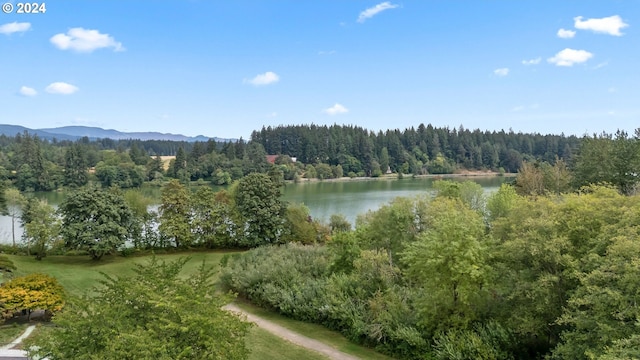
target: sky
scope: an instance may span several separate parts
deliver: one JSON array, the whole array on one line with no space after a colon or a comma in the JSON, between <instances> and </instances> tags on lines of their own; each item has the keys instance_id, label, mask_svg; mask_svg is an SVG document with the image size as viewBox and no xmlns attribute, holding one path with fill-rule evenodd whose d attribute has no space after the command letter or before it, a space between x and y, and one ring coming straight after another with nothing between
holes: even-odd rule
<instances>
[{"instance_id":1,"label":"sky","mask_svg":"<svg viewBox=\"0 0 640 360\"><path fill-rule=\"evenodd\" d=\"M443 127L577 135L625 130L631 133L640 123L640 1L548 0L491 1L483 0L344 1L90 0L49 0L36 7L5 0L0 13L0 123L42 128L76 125L93 126L124 131L149 131L228 138L249 137L252 131L267 126L295 124L357 125L374 131L415 127L422 123Z\"/></svg>"}]
</instances>

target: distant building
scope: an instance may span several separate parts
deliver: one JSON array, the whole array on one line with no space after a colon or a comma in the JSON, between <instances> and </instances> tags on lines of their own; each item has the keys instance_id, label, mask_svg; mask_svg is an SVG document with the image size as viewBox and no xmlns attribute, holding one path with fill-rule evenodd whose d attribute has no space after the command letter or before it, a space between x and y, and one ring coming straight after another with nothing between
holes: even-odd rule
<instances>
[{"instance_id":1,"label":"distant building","mask_svg":"<svg viewBox=\"0 0 640 360\"><path fill-rule=\"evenodd\" d=\"M270 164L275 164L276 159L282 155L266 155L266 158L267 162L272 163ZM295 163L297 160L297 158L295 157L290 157L291 161Z\"/></svg>"},{"instance_id":2,"label":"distant building","mask_svg":"<svg viewBox=\"0 0 640 360\"><path fill-rule=\"evenodd\" d=\"M270 164L275 164L275 162L279 155L266 155L266 158L267 162L272 163Z\"/></svg>"}]
</instances>

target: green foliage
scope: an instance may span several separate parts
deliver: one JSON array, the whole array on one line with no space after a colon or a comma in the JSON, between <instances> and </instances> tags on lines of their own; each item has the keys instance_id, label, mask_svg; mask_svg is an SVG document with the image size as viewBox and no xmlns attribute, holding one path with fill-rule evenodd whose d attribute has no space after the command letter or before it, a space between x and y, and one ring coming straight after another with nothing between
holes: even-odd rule
<instances>
[{"instance_id":1,"label":"green foliage","mask_svg":"<svg viewBox=\"0 0 640 360\"><path fill-rule=\"evenodd\" d=\"M639 294L637 280L640 276L640 245L637 240L640 234L637 228L627 229L606 235L611 236L605 256L590 255L589 260L599 265L594 270L579 275L580 285L567 301L567 309L558 322L563 325L568 325L569 329L562 334L562 342L554 351L555 358L591 359L604 355L605 351L616 342L638 335L640 311L636 305Z\"/></svg>"},{"instance_id":2,"label":"green foliage","mask_svg":"<svg viewBox=\"0 0 640 360\"><path fill-rule=\"evenodd\" d=\"M29 221L24 224L24 232L23 237L28 247L32 249L37 260L40 260L46 256L48 249L57 238L60 232L60 223L55 213L55 209L44 200L34 200L29 201L23 212L28 214Z\"/></svg>"},{"instance_id":3,"label":"green foliage","mask_svg":"<svg viewBox=\"0 0 640 360\"><path fill-rule=\"evenodd\" d=\"M435 338L434 354L436 360L473 360L477 359L492 360L502 360L515 359L509 350L513 343L514 339L507 329L504 329L501 325L494 322L491 322L485 325L481 324L476 324L473 329L463 330L452 330L442 333Z\"/></svg>"},{"instance_id":4,"label":"green foliage","mask_svg":"<svg viewBox=\"0 0 640 360\"><path fill-rule=\"evenodd\" d=\"M506 184L502 184L498 190L494 193L490 195L487 201L487 209L489 214L489 218L490 222L491 222L499 218L507 216L517 200L518 196L513 186Z\"/></svg>"},{"instance_id":5,"label":"green foliage","mask_svg":"<svg viewBox=\"0 0 640 360\"><path fill-rule=\"evenodd\" d=\"M354 268L354 261L359 257L362 250L357 236L355 232L348 232L337 232L327 244L329 249L333 255L332 257L331 272L334 273L350 273Z\"/></svg>"},{"instance_id":6,"label":"green foliage","mask_svg":"<svg viewBox=\"0 0 640 360\"><path fill-rule=\"evenodd\" d=\"M332 233L343 232L345 232L351 230L351 225L344 215L340 214L332 214L330 217L329 227L330 227Z\"/></svg>"},{"instance_id":7,"label":"green foliage","mask_svg":"<svg viewBox=\"0 0 640 360\"><path fill-rule=\"evenodd\" d=\"M596 358L599 360L608 360L631 359L636 359L640 358L640 335L635 334L627 338L613 341L612 345L606 347L604 354Z\"/></svg>"},{"instance_id":8,"label":"green foliage","mask_svg":"<svg viewBox=\"0 0 640 360\"><path fill-rule=\"evenodd\" d=\"M449 180L438 180L433 183L433 187L437 192L437 196L459 199L466 205L472 209L481 212L483 212L485 208L485 203L484 192L482 186L475 182L471 181L458 182Z\"/></svg>"},{"instance_id":9,"label":"green foliage","mask_svg":"<svg viewBox=\"0 0 640 360\"><path fill-rule=\"evenodd\" d=\"M311 320L321 315L317 310L322 304L323 284L329 265L326 255L326 249L316 246L306 246L295 244L261 247L249 251L233 261L224 269L221 275L222 283L242 296L262 306L275 309L282 313L303 320Z\"/></svg>"},{"instance_id":10,"label":"green foliage","mask_svg":"<svg viewBox=\"0 0 640 360\"><path fill-rule=\"evenodd\" d=\"M537 162L533 163L523 162L516 178L515 186L517 191L520 195L533 196L548 194L559 194L568 192L571 188L571 175L564 161L560 159L556 158L553 166L546 162L541 163Z\"/></svg>"},{"instance_id":11,"label":"green foliage","mask_svg":"<svg viewBox=\"0 0 640 360\"><path fill-rule=\"evenodd\" d=\"M202 187L196 192L192 198L192 231L196 237L196 243L202 244L208 248L221 247L235 247L232 234L235 233L235 226L233 210L229 193L224 190L214 193L209 187Z\"/></svg>"},{"instance_id":12,"label":"green foliage","mask_svg":"<svg viewBox=\"0 0 640 360\"><path fill-rule=\"evenodd\" d=\"M188 258L168 263L154 258L146 264L136 264L134 276L112 277L105 275L100 287L94 289L95 294L73 299L65 310L54 318L55 328L40 333L29 341L27 347L30 356L45 356L50 359L245 359L249 356L244 339L251 325L221 308L230 298L216 293L211 282L211 270L203 264L195 274L184 280L179 276Z\"/></svg>"},{"instance_id":13,"label":"green foliage","mask_svg":"<svg viewBox=\"0 0 640 360\"><path fill-rule=\"evenodd\" d=\"M333 173L331 167L327 164L323 163L319 163L315 165L316 177L321 180L333 178Z\"/></svg>"},{"instance_id":14,"label":"green foliage","mask_svg":"<svg viewBox=\"0 0 640 360\"><path fill-rule=\"evenodd\" d=\"M133 213L120 193L112 189L106 190L95 187L87 187L69 193L60 205L59 212L62 217L62 227L61 234L65 242L65 248L87 251L94 260L98 260L104 255L115 251L122 246L129 237L135 224Z\"/></svg>"},{"instance_id":15,"label":"green foliage","mask_svg":"<svg viewBox=\"0 0 640 360\"><path fill-rule=\"evenodd\" d=\"M7 203L7 185L5 181L0 181L0 213L2 214L6 214L8 210Z\"/></svg>"},{"instance_id":16,"label":"green foliage","mask_svg":"<svg viewBox=\"0 0 640 360\"><path fill-rule=\"evenodd\" d=\"M0 255L0 285L7 278L11 277L11 273L13 273L16 269L16 267L12 260L4 255Z\"/></svg>"},{"instance_id":17,"label":"green foliage","mask_svg":"<svg viewBox=\"0 0 640 360\"><path fill-rule=\"evenodd\" d=\"M387 252L391 263L396 262L398 254L409 244L415 241L419 233L424 229L425 221L425 210L428 205L426 198L418 198L413 200L406 198L396 198L388 204L383 206L374 212L370 212L359 219L358 227L363 230L359 233L362 243L368 244L370 248L383 250Z\"/></svg>"},{"instance_id":18,"label":"green foliage","mask_svg":"<svg viewBox=\"0 0 640 360\"><path fill-rule=\"evenodd\" d=\"M47 191L55 189L56 185L52 178L50 170L53 167L51 161L45 159L42 149L43 143L36 135L32 136L25 131L24 134L16 136L17 147L15 156L16 182L18 189L22 191Z\"/></svg>"},{"instance_id":19,"label":"green foliage","mask_svg":"<svg viewBox=\"0 0 640 360\"><path fill-rule=\"evenodd\" d=\"M637 184L640 179L637 175L640 171L640 142L637 136L632 138L628 137L626 132L618 131L614 138L610 135L604 134L597 136L583 138L576 159L574 169L574 184L579 187L591 184L608 183L612 184L625 194L634 193Z\"/></svg>"},{"instance_id":20,"label":"green foliage","mask_svg":"<svg viewBox=\"0 0 640 360\"><path fill-rule=\"evenodd\" d=\"M557 341L561 329L556 323L556 319L560 316L567 299L567 293L576 286L573 275L574 259L570 254L571 245L567 238L555 230L555 204L547 198L540 198L535 201L522 199L513 205L507 216L496 220L492 224L492 232L498 243L495 250L496 262L495 266L496 288L499 292L499 297L505 299L503 318L508 319L505 323L521 340L535 347L539 346L547 348Z\"/></svg>"},{"instance_id":21,"label":"green foliage","mask_svg":"<svg viewBox=\"0 0 640 360\"><path fill-rule=\"evenodd\" d=\"M304 177L308 179L315 178L319 177L317 175L317 173L315 167L312 165L307 165L306 170L304 174Z\"/></svg>"},{"instance_id":22,"label":"green foliage","mask_svg":"<svg viewBox=\"0 0 640 360\"><path fill-rule=\"evenodd\" d=\"M173 241L176 247L187 247L191 245L192 241L191 223L192 219L190 200L191 195L188 189L177 180L170 180L162 189L160 212L160 221L159 230L162 236Z\"/></svg>"},{"instance_id":23,"label":"green foliage","mask_svg":"<svg viewBox=\"0 0 640 360\"><path fill-rule=\"evenodd\" d=\"M407 266L407 275L420 290L421 295L417 302L422 324L433 331L449 329L465 328L469 322L476 320L480 315L477 305L483 302L482 298L487 296L486 285L488 281L488 248L485 238L483 221L480 215L463 204L459 199L437 198L427 208L428 229L419 236L416 242L407 245L407 249L402 255L403 261Z\"/></svg>"},{"instance_id":24,"label":"green foliage","mask_svg":"<svg viewBox=\"0 0 640 360\"><path fill-rule=\"evenodd\" d=\"M251 250L226 263L221 279L224 284L258 305L273 309L288 316L305 321L312 321L340 331L350 339L373 346L381 351L398 355L404 358L417 358L429 352L428 345L415 324L415 313L409 303L411 290L400 286L401 272L397 267L391 265L386 252L357 250L349 244L351 238L346 238L335 243L331 242L331 248L290 244L279 246L262 247ZM342 260L332 261L345 246L349 248L351 261L343 254ZM338 233L337 238L350 237L350 233ZM348 264L349 269L339 269L339 263ZM333 268L339 273L331 273Z\"/></svg>"},{"instance_id":25,"label":"green foliage","mask_svg":"<svg viewBox=\"0 0 640 360\"><path fill-rule=\"evenodd\" d=\"M67 148L65 154L64 179L65 185L73 187L80 187L86 185L88 181L87 161L83 152L80 144L73 144Z\"/></svg>"},{"instance_id":26,"label":"green foliage","mask_svg":"<svg viewBox=\"0 0 640 360\"><path fill-rule=\"evenodd\" d=\"M543 195L545 191L544 182L544 176L542 172L539 168L539 164L533 164L529 162L523 162L518 172L516 180L516 186L517 192L521 195L533 196L538 195Z\"/></svg>"},{"instance_id":27,"label":"green foliage","mask_svg":"<svg viewBox=\"0 0 640 360\"><path fill-rule=\"evenodd\" d=\"M161 157L158 155L147 161L146 166L146 175L148 181L157 181L162 180L164 173L164 166Z\"/></svg>"},{"instance_id":28,"label":"green foliage","mask_svg":"<svg viewBox=\"0 0 640 360\"><path fill-rule=\"evenodd\" d=\"M239 230L242 235L239 239L239 245L249 247L278 243L282 234L284 221L283 216L286 209L280 199L280 189L266 174L253 173L242 178L237 184L232 195L235 203L236 209L240 217L239 226Z\"/></svg>"},{"instance_id":29,"label":"green foliage","mask_svg":"<svg viewBox=\"0 0 640 360\"><path fill-rule=\"evenodd\" d=\"M318 224L314 221L312 219L308 208L302 204L289 204L286 209L285 216L284 232L282 236L282 241L286 243L291 242L297 242L303 244L314 244L318 239Z\"/></svg>"}]
</instances>

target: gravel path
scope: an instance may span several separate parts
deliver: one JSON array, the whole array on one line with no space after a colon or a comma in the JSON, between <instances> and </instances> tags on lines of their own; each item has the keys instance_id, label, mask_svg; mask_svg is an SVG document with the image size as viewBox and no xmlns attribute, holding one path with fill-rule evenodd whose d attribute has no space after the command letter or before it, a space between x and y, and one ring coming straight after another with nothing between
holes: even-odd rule
<instances>
[{"instance_id":1,"label":"gravel path","mask_svg":"<svg viewBox=\"0 0 640 360\"><path fill-rule=\"evenodd\" d=\"M357 360L358 358L347 354L316 340L306 337L283 327L272 322L246 312L241 309L234 304L229 304L223 308L227 310L245 315L249 321L277 336L282 338L295 344L320 353L327 356L332 359L339 360Z\"/></svg>"}]
</instances>

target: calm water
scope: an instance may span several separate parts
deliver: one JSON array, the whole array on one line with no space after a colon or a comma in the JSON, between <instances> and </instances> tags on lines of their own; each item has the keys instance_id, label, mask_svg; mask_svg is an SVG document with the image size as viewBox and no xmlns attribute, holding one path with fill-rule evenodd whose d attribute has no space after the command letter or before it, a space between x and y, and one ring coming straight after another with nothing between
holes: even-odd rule
<instances>
[{"instance_id":1,"label":"calm water","mask_svg":"<svg viewBox=\"0 0 640 360\"><path fill-rule=\"evenodd\" d=\"M298 203L302 203L309 207L312 216L316 219L327 221L332 214L342 214L353 224L357 215L375 209L397 197L412 197L432 191L433 178L406 178L402 180L381 180L334 182L305 182L298 184L286 184L283 195L283 200ZM471 180L480 184L487 194L494 191L504 182L511 179L504 177L470 177L468 178L452 178L452 180L459 181ZM0 216L0 243L11 243L11 218L6 216ZM50 204L57 205L63 200L64 194L60 192L38 193L39 197L46 198ZM160 200L160 188L142 188L146 196ZM22 230L17 220L16 223L16 241L20 241Z\"/></svg>"},{"instance_id":2,"label":"calm water","mask_svg":"<svg viewBox=\"0 0 640 360\"><path fill-rule=\"evenodd\" d=\"M342 214L353 224L357 215L373 210L397 197L412 197L432 191L433 178L420 178L416 179L408 178L400 180L380 180L336 182L314 182L286 185L284 192L284 199L291 202L302 203L309 207L313 217L325 221L333 214ZM487 194L497 190L501 184L510 179L503 177L471 177L469 178L452 178L452 180L459 181L471 180L480 184Z\"/></svg>"}]
</instances>

